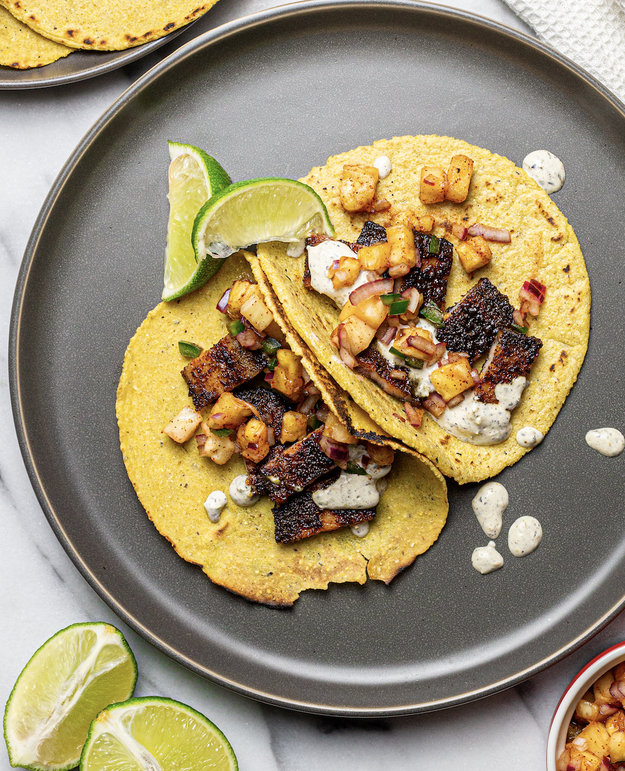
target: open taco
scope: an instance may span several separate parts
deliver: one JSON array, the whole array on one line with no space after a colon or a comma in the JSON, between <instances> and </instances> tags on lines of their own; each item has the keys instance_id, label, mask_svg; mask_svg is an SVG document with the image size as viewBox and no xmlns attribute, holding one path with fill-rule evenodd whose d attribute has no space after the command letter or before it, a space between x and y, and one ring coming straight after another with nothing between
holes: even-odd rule
<instances>
[{"instance_id":1,"label":"open taco","mask_svg":"<svg viewBox=\"0 0 625 771\"><path fill-rule=\"evenodd\" d=\"M128 346L117 395L117 413L123 457L131 482L150 519L184 559L200 566L212 581L253 601L278 606L291 606L305 588L327 589L329 582L365 582L367 577L387 582L435 542L445 522L448 508L445 481L434 466L411 451L395 452L382 442L379 430L364 414L359 417L363 438L356 441L326 404L341 404L342 393L303 346L294 351L288 343L302 344L277 326L262 299L243 253L230 257L218 275L202 289L170 303L161 303L147 316ZM341 493L341 485L350 489L351 499Z\"/></svg>"},{"instance_id":2,"label":"open taco","mask_svg":"<svg viewBox=\"0 0 625 771\"><path fill-rule=\"evenodd\" d=\"M291 258L281 244L260 244L258 250L260 282L276 302L276 312L290 325L331 376L385 432L425 455L445 474L462 483L487 479L524 456L532 442L516 440L519 429L540 437L548 432L579 373L587 349L590 315L590 285L581 250L571 226L546 193L527 174L505 158L450 137L420 136L386 139L333 157L302 180L316 190L327 206L337 237L309 236L303 256Z\"/></svg>"}]
</instances>

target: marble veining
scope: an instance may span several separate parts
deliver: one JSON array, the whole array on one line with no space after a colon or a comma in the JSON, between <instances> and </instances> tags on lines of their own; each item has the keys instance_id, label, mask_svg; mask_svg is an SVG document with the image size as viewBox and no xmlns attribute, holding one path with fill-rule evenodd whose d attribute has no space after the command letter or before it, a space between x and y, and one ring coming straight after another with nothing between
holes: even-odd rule
<instances>
[{"instance_id":1,"label":"marble veining","mask_svg":"<svg viewBox=\"0 0 625 771\"><path fill-rule=\"evenodd\" d=\"M427 769L459 765L466 771L482 771L485 761L494 768L518 771L543 767L546 736L551 715L568 680L597 653L625 636L625 617L623 613L602 632L563 661L515 688L469 705L424 715L389 719L357 720L307 715L256 703L196 676L156 650L122 623L89 587L58 543L35 498L19 451L11 414L7 369L8 330L13 292L21 259L38 212L53 182L82 136L109 105L141 74L172 50L173 43L126 68L92 80L60 88L0 93L0 333L4 342L0 354L0 534L1 552L0 635L3 665L0 669L0 703L4 703L20 670L39 645L60 628L79 621L104 620L122 628L138 660L140 673L137 693L167 695L188 703L210 717L230 738L243 771L356 771L393 768ZM190 32L184 33L175 45L212 26L273 5L274 0L223 0ZM526 31L526 27L501 0L459 0L447 3ZM0 769L10 769L4 748L0 746Z\"/></svg>"}]
</instances>

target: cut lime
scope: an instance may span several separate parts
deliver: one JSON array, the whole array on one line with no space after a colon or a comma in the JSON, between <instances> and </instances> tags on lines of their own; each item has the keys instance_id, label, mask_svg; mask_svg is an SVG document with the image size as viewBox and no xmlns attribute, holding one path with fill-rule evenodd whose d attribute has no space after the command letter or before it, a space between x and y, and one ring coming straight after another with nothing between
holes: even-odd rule
<instances>
[{"instance_id":1,"label":"cut lime","mask_svg":"<svg viewBox=\"0 0 625 771\"><path fill-rule=\"evenodd\" d=\"M183 295L202 285L206 279L196 275L197 264L191 240L191 235L195 217L202 205L213 195L230 184L230 178L216 160L197 147L169 141L169 150L171 161L168 174L169 186L168 196L170 205L165 263L163 300L171 300Z\"/></svg>"},{"instance_id":2,"label":"cut lime","mask_svg":"<svg viewBox=\"0 0 625 771\"><path fill-rule=\"evenodd\" d=\"M72 768L77 765L92 721L102 709L113 702L126 700L132 695L137 679L136 661L121 632L107 623L83 623L70 626L60 631L38 649L22 671L7 702L4 718L4 733L11 765L31 769L43 770Z\"/></svg>"},{"instance_id":3,"label":"cut lime","mask_svg":"<svg viewBox=\"0 0 625 771\"><path fill-rule=\"evenodd\" d=\"M207 718L190 707L174 700L156 697L132 698L121 704L112 705L99 714L91 726L81 759L80 771L156 771L237 771L238 764L231 746L222 732Z\"/></svg>"},{"instance_id":4,"label":"cut lime","mask_svg":"<svg viewBox=\"0 0 625 771\"><path fill-rule=\"evenodd\" d=\"M309 233L314 231L334 235L334 230L324 203L316 192L309 186L294 180L278 178L262 178L236 183L216 194L200 209L195 220L192 237L193 244L198 261L209 261L218 265L217 270L222 259L239 250L255 244L272 241L280 241L293 244L303 250L303 241Z\"/></svg>"}]
</instances>

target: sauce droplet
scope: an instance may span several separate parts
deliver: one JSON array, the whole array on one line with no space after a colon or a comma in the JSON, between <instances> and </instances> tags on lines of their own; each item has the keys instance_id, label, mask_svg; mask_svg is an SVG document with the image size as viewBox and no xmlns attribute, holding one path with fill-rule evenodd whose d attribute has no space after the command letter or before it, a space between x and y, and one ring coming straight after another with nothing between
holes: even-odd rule
<instances>
[{"instance_id":1,"label":"sauce droplet","mask_svg":"<svg viewBox=\"0 0 625 771\"><path fill-rule=\"evenodd\" d=\"M603 428L589 431L588 431L585 438L588 445L602 454L607 457L614 457L620 455L625 448L625 438L621 432L614 428Z\"/></svg>"},{"instance_id":2,"label":"sauce droplet","mask_svg":"<svg viewBox=\"0 0 625 771\"><path fill-rule=\"evenodd\" d=\"M380 156L373 162L373 166L378 169L379 175L379 179L385 179L391 173L392 167L390 159L386 156Z\"/></svg>"},{"instance_id":3,"label":"sauce droplet","mask_svg":"<svg viewBox=\"0 0 625 771\"><path fill-rule=\"evenodd\" d=\"M530 426L527 426L520 429L517 433L516 440L519 445L525 448L533 448L542 442L544 438L542 432Z\"/></svg>"},{"instance_id":4,"label":"sauce droplet","mask_svg":"<svg viewBox=\"0 0 625 771\"><path fill-rule=\"evenodd\" d=\"M549 194L556 192L562 188L565 180L565 170L562 161L552 153L546 150L538 150L530 153L524 158L522 166L529 176L533 179Z\"/></svg>"},{"instance_id":5,"label":"sauce droplet","mask_svg":"<svg viewBox=\"0 0 625 771\"><path fill-rule=\"evenodd\" d=\"M508 545L511 552L515 557L521 557L526 556L535 550L541 542L542 536L542 528L540 522L532 516L522 516L515 521L510 528L508 536Z\"/></svg>"},{"instance_id":6,"label":"sauce droplet","mask_svg":"<svg viewBox=\"0 0 625 771\"><path fill-rule=\"evenodd\" d=\"M483 575L494 571L502 567L504 563L503 557L496 551L496 546L495 542L491 540L486 547L479 547L474 550L472 556L472 564L475 569Z\"/></svg>"},{"instance_id":7,"label":"sauce droplet","mask_svg":"<svg viewBox=\"0 0 625 771\"><path fill-rule=\"evenodd\" d=\"M473 510L484 533L490 538L495 538L499 535L502 525L502 516L509 502L508 494L506 488L498 482L489 482L481 487L472 501Z\"/></svg>"}]
</instances>

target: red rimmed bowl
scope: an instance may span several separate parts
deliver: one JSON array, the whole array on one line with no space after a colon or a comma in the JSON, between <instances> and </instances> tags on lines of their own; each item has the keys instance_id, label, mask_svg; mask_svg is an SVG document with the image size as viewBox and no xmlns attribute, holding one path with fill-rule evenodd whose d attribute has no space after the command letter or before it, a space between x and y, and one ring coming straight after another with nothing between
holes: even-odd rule
<instances>
[{"instance_id":1,"label":"red rimmed bowl","mask_svg":"<svg viewBox=\"0 0 625 771\"><path fill-rule=\"evenodd\" d=\"M590 661L573 679L562 696L553 716L548 736L547 747L547 771L556 771L556 761L565 748L568 727L574 714L576 705L579 700L594 683L606 672L617 664L625 661L625 642L621 642L607 649Z\"/></svg>"}]
</instances>

